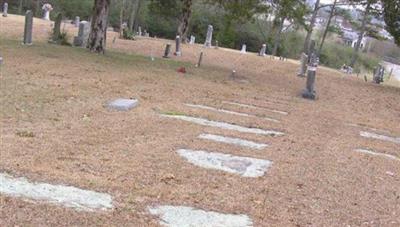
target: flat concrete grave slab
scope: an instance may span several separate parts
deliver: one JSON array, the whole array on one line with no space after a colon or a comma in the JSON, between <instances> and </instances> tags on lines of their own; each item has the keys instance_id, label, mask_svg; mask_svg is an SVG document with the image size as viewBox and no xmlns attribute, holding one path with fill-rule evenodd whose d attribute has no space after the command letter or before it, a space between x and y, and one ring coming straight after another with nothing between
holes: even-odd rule
<instances>
[{"instance_id":1,"label":"flat concrete grave slab","mask_svg":"<svg viewBox=\"0 0 400 227\"><path fill-rule=\"evenodd\" d=\"M180 149L176 151L180 156L185 158L188 161L193 164L204 168L220 170L231 173L240 175L244 177L258 177L263 176L268 169L272 165L272 161L252 158L246 157L234 156L227 154L218 153L214 152L198 151L186 149Z\"/></svg>"},{"instance_id":2,"label":"flat concrete grave slab","mask_svg":"<svg viewBox=\"0 0 400 227\"><path fill-rule=\"evenodd\" d=\"M218 135L210 134L201 134L197 137L199 138L213 141L218 142L240 146L249 148L253 149L257 149L260 150L265 148L269 146L266 144L253 142L253 141L246 140L238 138L228 137Z\"/></svg>"},{"instance_id":3,"label":"flat concrete grave slab","mask_svg":"<svg viewBox=\"0 0 400 227\"><path fill-rule=\"evenodd\" d=\"M288 112L273 109L265 108L267 107L262 107L246 104L235 102L227 101L223 101L221 102L226 104L233 105L234 105L247 108L253 109L257 109L266 111L280 114L284 115L288 115Z\"/></svg>"},{"instance_id":4,"label":"flat concrete grave slab","mask_svg":"<svg viewBox=\"0 0 400 227\"><path fill-rule=\"evenodd\" d=\"M112 197L108 194L85 190L70 186L58 185L53 185L45 183L34 183L30 182L25 178L15 178L4 173L0 173L0 194L13 197L20 197L23 199L43 201L54 204L57 204L85 211L108 210L113 208L112 201Z\"/></svg>"},{"instance_id":5,"label":"flat concrete grave slab","mask_svg":"<svg viewBox=\"0 0 400 227\"><path fill-rule=\"evenodd\" d=\"M400 144L400 137L392 137L384 135L377 134L372 132L362 131L360 132L360 136L367 138L369 138L381 140L395 143Z\"/></svg>"},{"instance_id":6,"label":"flat concrete grave slab","mask_svg":"<svg viewBox=\"0 0 400 227\"><path fill-rule=\"evenodd\" d=\"M136 107L139 103L137 99L129 99L120 98L116 99L107 103L107 108L110 109L120 111L127 111L132 109Z\"/></svg>"},{"instance_id":7,"label":"flat concrete grave slab","mask_svg":"<svg viewBox=\"0 0 400 227\"><path fill-rule=\"evenodd\" d=\"M184 206L157 206L153 207L148 207L150 214L160 217L160 225L168 227L252 227L253 223L251 219L246 215L240 215L226 214L209 211L206 211L190 207Z\"/></svg>"},{"instance_id":8,"label":"flat concrete grave slab","mask_svg":"<svg viewBox=\"0 0 400 227\"><path fill-rule=\"evenodd\" d=\"M279 122L281 121L272 118L264 117L258 117L258 116L245 113L242 113L228 110L215 108L213 107L203 105L189 104L184 104L187 106L194 108L196 108L208 110L216 112L225 113L239 116L250 117L254 117L258 118L263 119L274 122Z\"/></svg>"},{"instance_id":9,"label":"flat concrete grave slab","mask_svg":"<svg viewBox=\"0 0 400 227\"><path fill-rule=\"evenodd\" d=\"M400 161L400 158L393 155L382 153L377 152L365 149L356 149L355 151L366 154L377 156L379 156L390 159Z\"/></svg>"},{"instance_id":10,"label":"flat concrete grave slab","mask_svg":"<svg viewBox=\"0 0 400 227\"><path fill-rule=\"evenodd\" d=\"M205 119L181 115L171 115L163 114L160 116L177 119L194 123L205 126L215 127L223 129L232 130L247 133L266 135L279 136L284 135L284 133L282 132L271 130L267 130L256 128L251 128L237 125L223 122L213 121Z\"/></svg>"}]
</instances>

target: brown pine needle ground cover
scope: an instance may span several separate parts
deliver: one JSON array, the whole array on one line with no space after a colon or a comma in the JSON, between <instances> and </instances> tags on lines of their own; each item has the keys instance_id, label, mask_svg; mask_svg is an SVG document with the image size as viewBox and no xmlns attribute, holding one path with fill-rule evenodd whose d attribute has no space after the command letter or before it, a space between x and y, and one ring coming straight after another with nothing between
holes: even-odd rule
<instances>
[{"instance_id":1,"label":"brown pine needle ground cover","mask_svg":"<svg viewBox=\"0 0 400 227\"><path fill-rule=\"evenodd\" d=\"M345 77L332 70L318 70L317 89L319 100L312 102L299 97L305 83L304 79L296 77L298 66L294 61L283 62L250 54L242 55L236 51L219 49L204 50L200 45L184 45L182 58L160 59L167 40L143 38L133 41L118 40L112 45L113 32L109 36L109 50L105 56L90 54L84 49L51 45L46 42L51 23L34 19L34 46L22 46L20 41L23 30L23 18L11 15L7 18L0 18L0 49L4 62L0 69L0 114L1 133L0 170L15 176L23 176L33 181L67 185L111 194L115 201L115 210L108 212L80 212L60 206L23 200L0 195L0 226L62 225L67 226L157 226L158 220L147 213L147 206L160 204L183 205L224 213L247 214L257 226L400 226L400 166L398 161L357 153L353 149L366 148L400 157L399 144L359 137L359 132L367 127L381 130L383 134L400 136L400 88L379 86L351 77ZM259 178L243 178L236 175L194 166L177 155L175 151L181 148L211 151L270 160L274 163L266 174ZM263 136L200 126L191 123L160 117L162 113L183 114L246 126L283 131L286 135L279 137ZM198 139L201 132L243 138L271 145L260 151ZM110 111L103 107L108 101L119 97L139 99L140 105L127 113ZM278 119L280 123L187 107L183 103L199 104ZM289 112L287 116L270 112L227 104L221 101L232 101ZM193 67L201 50L205 52L203 67ZM233 67L241 80L228 78ZM186 75L175 72L181 66L186 67ZM72 36L77 31L70 26L66 26ZM151 52L157 58L154 62L149 59Z\"/></svg>"}]
</instances>

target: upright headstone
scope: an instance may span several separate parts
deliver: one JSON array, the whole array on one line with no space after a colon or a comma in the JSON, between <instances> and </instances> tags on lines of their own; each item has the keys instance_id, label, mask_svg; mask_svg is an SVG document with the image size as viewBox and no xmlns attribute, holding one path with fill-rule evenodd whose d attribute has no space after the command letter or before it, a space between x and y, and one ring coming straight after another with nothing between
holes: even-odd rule
<instances>
[{"instance_id":1,"label":"upright headstone","mask_svg":"<svg viewBox=\"0 0 400 227\"><path fill-rule=\"evenodd\" d=\"M259 54L257 55L262 56L264 57L266 54L266 44L263 44L261 49L260 50Z\"/></svg>"},{"instance_id":2,"label":"upright headstone","mask_svg":"<svg viewBox=\"0 0 400 227\"><path fill-rule=\"evenodd\" d=\"M142 30L140 25L138 28L138 36L142 36Z\"/></svg>"},{"instance_id":3,"label":"upright headstone","mask_svg":"<svg viewBox=\"0 0 400 227\"><path fill-rule=\"evenodd\" d=\"M213 27L212 25L208 25L207 35L206 36L206 40L204 45L208 48L212 46L212 41L213 31Z\"/></svg>"},{"instance_id":4,"label":"upright headstone","mask_svg":"<svg viewBox=\"0 0 400 227\"><path fill-rule=\"evenodd\" d=\"M383 66L379 64L375 69L374 71L373 80L376 84L379 84L383 82L384 74L385 70Z\"/></svg>"},{"instance_id":5,"label":"upright headstone","mask_svg":"<svg viewBox=\"0 0 400 227\"><path fill-rule=\"evenodd\" d=\"M311 41L310 50L310 55L308 64L307 73L306 88L302 94L303 98L310 99L314 100L316 97L315 86L316 72L319 60L317 55L315 51L315 41L313 40Z\"/></svg>"},{"instance_id":6,"label":"upright headstone","mask_svg":"<svg viewBox=\"0 0 400 227\"><path fill-rule=\"evenodd\" d=\"M29 9L26 13L25 18L25 24L24 31L23 44L26 45L31 45L32 43L32 36L33 18L33 12L30 10Z\"/></svg>"},{"instance_id":7,"label":"upright headstone","mask_svg":"<svg viewBox=\"0 0 400 227\"><path fill-rule=\"evenodd\" d=\"M200 67L202 62L203 56L203 52L201 52L199 57L198 62L196 65L196 67Z\"/></svg>"},{"instance_id":8,"label":"upright headstone","mask_svg":"<svg viewBox=\"0 0 400 227\"><path fill-rule=\"evenodd\" d=\"M176 37L176 43L175 41L176 45L175 54L176 56L180 56L182 55L181 50L181 39L179 35L177 36Z\"/></svg>"},{"instance_id":9,"label":"upright headstone","mask_svg":"<svg viewBox=\"0 0 400 227\"><path fill-rule=\"evenodd\" d=\"M90 23L86 21L81 21L79 25L79 27L78 36L74 37L74 46L82 47L86 47L87 42L89 37L90 31Z\"/></svg>"},{"instance_id":10,"label":"upright headstone","mask_svg":"<svg viewBox=\"0 0 400 227\"><path fill-rule=\"evenodd\" d=\"M191 35L190 37L190 41L189 44L195 44L195 36Z\"/></svg>"},{"instance_id":11,"label":"upright headstone","mask_svg":"<svg viewBox=\"0 0 400 227\"><path fill-rule=\"evenodd\" d=\"M306 69L307 65L307 61L308 57L306 53L305 55L304 51L301 55L300 62L300 67L299 71L298 76L303 77L305 77Z\"/></svg>"},{"instance_id":12,"label":"upright headstone","mask_svg":"<svg viewBox=\"0 0 400 227\"><path fill-rule=\"evenodd\" d=\"M166 46L163 58L169 58L170 48L171 50L171 44L166 44Z\"/></svg>"},{"instance_id":13,"label":"upright headstone","mask_svg":"<svg viewBox=\"0 0 400 227\"><path fill-rule=\"evenodd\" d=\"M44 4L42 7L42 11L43 9L44 13L43 19L46 20L50 20L50 13L53 9L52 5L48 3Z\"/></svg>"},{"instance_id":14,"label":"upright headstone","mask_svg":"<svg viewBox=\"0 0 400 227\"><path fill-rule=\"evenodd\" d=\"M3 17L7 17L8 15L8 4L6 1L3 6Z\"/></svg>"},{"instance_id":15,"label":"upright headstone","mask_svg":"<svg viewBox=\"0 0 400 227\"><path fill-rule=\"evenodd\" d=\"M62 14L61 13L57 13L59 14L57 15L53 31L53 38L52 36L53 41L58 41L60 37L61 31Z\"/></svg>"},{"instance_id":16,"label":"upright headstone","mask_svg":"<svg viewBox=\"0 0 400 227\"><path fill-rule=\"evenodd\" d=\"M241 53L246 53L246 48L247 48L246 44L243 44L241 49Z\"/></svg>"},{"instance_id":17,"label":"upright headstone","mask_svg":"<svg viewBox=\"0 0 400 227\"><path fill-rule=\"evenodd\" d=\"M76 16L74 22L75 27L79 27L80 19L80 17L78 16Z\"/></svg>"}]
</instances>

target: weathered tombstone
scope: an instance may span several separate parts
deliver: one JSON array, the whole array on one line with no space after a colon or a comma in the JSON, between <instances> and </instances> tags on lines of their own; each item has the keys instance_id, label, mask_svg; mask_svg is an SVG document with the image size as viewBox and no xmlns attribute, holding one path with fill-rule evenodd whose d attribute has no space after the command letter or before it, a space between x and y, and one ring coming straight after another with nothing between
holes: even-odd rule
<instances>
[{"instance_id":1,"label":"weathered tombstone","mask_svg":"<svg viewBox=\"0 0 400 227\"><path fill-rule=\"evenodd\" d=\"M257 55L262 56L264 57L266 54L266 44L263 44L261 49L260 50L259 54Z\"/></svg>"},{"instance_id":2,"label":"weathered tombstone","mask_svg":"<svg viewBox=\"0 0 400 227\"><path fill-rule=\"evenodd\" d=\"M201 52L199 57L198 64L197 62L196 67L200 67L202 62L203 56L203 52Z\"/></svg>"},{"instance_id":3,"label":"weathered tombstone","mask_svg":"<svg viewBox=\"0 0 400 227\"><path fill-rule=\"evenodd\" d=\"M246 53L246 48L247 48L246 44L243 44L241 49L241 53Z\"/></svg>"},{"instance_id":4,"label":"weathered tombstone","mask_svg":"<svg viewBox=\"0 0 400 227\"><path fill-rule=\"evenodd\" d=\"M176 43L175 41L176 45L176 49L174 54L177 56L181 56L182 52L181 54L181 39L179 35L177 36L176 37Z\"/></svg>"},{"instance_id":5,"label":"weathered tombstone","mask_svg":"<svg viewBox=\"0 0 400 227\"><path fill-rule=\"evenodd\" d=\"M53 31L53 35L52 40L56 42L59 40L61 33L61 29L62 15L61 13L57 13L59 14L57 15Z\"/></svg>"},{"instance_id":6,"label":"weathered tombstone","mask_svg":"<svg viewBox=\"0 0 400 227\"><path fill-rule=\"evenodd\" d=\"M171 50L171 44L166 44L166 46L163 58L169 58L170 48Z\"/></svg>"},{"instance_id":7,"label":"weathered tombstone","mask_svg":"<svg viewBox=\"0 0 400 227\"><path fill-rule=\"evenodd\" d=\"M142 30L140 25L138 28L138 36L142 36Z\"/></svg>"},{"instance_id":8,"label":"weathered tombstone","mask_svg":"<svg viewBox=\"0 0 400 227\"><path fill-rule=\"evenodd\" d=\"M44 12L44 14L43 19L46 20L50 20L50 13L53 9L52 5L48 3L47 3L43 5L42 9Z\"/></svg>"},{"instance_id":9,"label":"weathered tombstone","mask_svg":"<svg viewBox=\"0 0 400 227\"><path fill-rule=\"evenodd\" d=\"M32 43L32 36L33 18L33 12L30 10L29 9L26 13L25 18L25 24L24 31L23 44L26 45L31 45Z\"/></svg>"},{"instance_id":10,"label":"weathered tombstone","mask_svg":"<svg viewBox=\"0 0 400 227\"><path fill-rule=\"evenodd\" d=\"M379 84L383 82L383 79L385 70L383 66L379 64L374 70L374 72L373 81L377 84Z\"/></svg>"},{"instance_id":11,"label":"weathered tombstone","mask_svg":"<svg viewBox=\"0 0 400 227\"><path fill-rule=\"evenodd\" d=\"M80 19L80 17L78 16L76 16L74 22L75 27L79 27Z\"/></svg>"},{"instance_id":12,"label":"weathered tombstone","mask_svg":"<svg viewBox=\"0 0 400 227\"><path fill-rule=\"evenodd\" d=\"M86 21L81 21L79 25L79 27L78 36L74 37L74 46L82 47L86 47L86 46L88 39L90 31L90 23Z\"/></svg>"},{"instance_id":13,"label":"weathered tombstone","mask_svg":"<svg viewBox=\"0 0 400 227\"><path fill-rule=\"evenodd\" d=\"M195 36L191 35L190 37L190 41L189 44L195 44Z\"/></svg>"},{"instance_id":14,"label":"weathered tombstone","mask_svg":"<svg viewBox=\"0 0 400 227\"><path fill-rule=\"evenodd\" d=\"M8 4L6 1L3 6L3 17L7 17L8 15Z\"/></svg>"},{"instance_id":15,"label":"weathered tombstone","mask_svg":"<svg viewBox=\"0 0 400 227\"><path fill-rule=\"evenodd\" d=\"M204 46L208 48L212 46L212 41L213 31L213 27L212 25L208 25L207 35L206 36L206 40Z\"/></svg>"},{"instance_id":16,"label":"weathered tombstone","mask_svg":"<svg viewBox=\"0 0 400 227\"><path fill-rule=\"evenodd\" d=\"M306 53L305 55L304 51L301 55L300 63L300 67L299 71L298 76L303 77L305 77L306 69L307 65L307 61L308 57Z\"/></svg>"},{"instance_id":17,"label":"weathered tombstone","mask_svg":"<svg viewBox=\"0 0 400 227\"><path fill-rule=\"evenodd\" d=\"M317 55L315 52L315 41L313 40L311 41L310 50L310 56L308 62L307 73L306 88L302 95L304 97L303 98L315 100L316 98L315 86L316 72L319 60Z\"/></svg>"}]
</instances>

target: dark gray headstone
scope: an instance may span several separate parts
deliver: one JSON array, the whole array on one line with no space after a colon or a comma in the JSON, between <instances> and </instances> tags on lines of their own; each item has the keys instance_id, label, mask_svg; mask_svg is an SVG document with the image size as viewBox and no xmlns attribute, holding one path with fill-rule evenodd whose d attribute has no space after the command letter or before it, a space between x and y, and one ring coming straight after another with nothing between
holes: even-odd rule
<instances>
[{"instance_id":1,"label":"dark gray headstone","mask_svg":"<svg viewBox=\"0 0 400 227\"><path fill-rule=\"evenodd\" d=\"M107 108L110 109L120 111L126 111L130 110L134 108L139 104L138 100L134 99L126 99L121 98L114 100L110 102L107 104Z\"/></svg>"},{"instance_id":2,"label":"dark gray headstone","mask_svg":"<svg viewBox=\"0 0 400 227\"><path fill-rule=\"evenodd\" d=\"M25 24L24 31L23 44L26 45L31 45L32 43L32 37L33 19L33 12L30 10L29 9L26 13L25 18Z\"/></svg>"},{"instance_id":3,"label":"dark gray headstone","mask_svg":"<svg viewBox=\"0 0 400 227\"><path fill-rule=\"evenodd\" d=\"M170 48L171 50L171 44L166 44L166 46L163 58L169 58Z\"/></svg>"},{"instance_id":4,"label":"dark gray headstone","mask_svg":"<svg viewBox=\"0 0 400 227\"><path fill-rule=\"evenodd\" d=\"M8 15L8 4L6 1L3 6L3 17L7 17Z\"/></svg>"},{"instance_id":5,"label":"dark gray headstone","mask_svg":"<svg viewBox=\"0 0 400 227\"><path fill-rule=\"evenodd\" d=\"M81 21L79 25L79 27L78 36L74 37L74 46L82 47L86 47L87 42L89 37L90 31L90 23L86 21Z\"/></svg>"}]
</instances>

